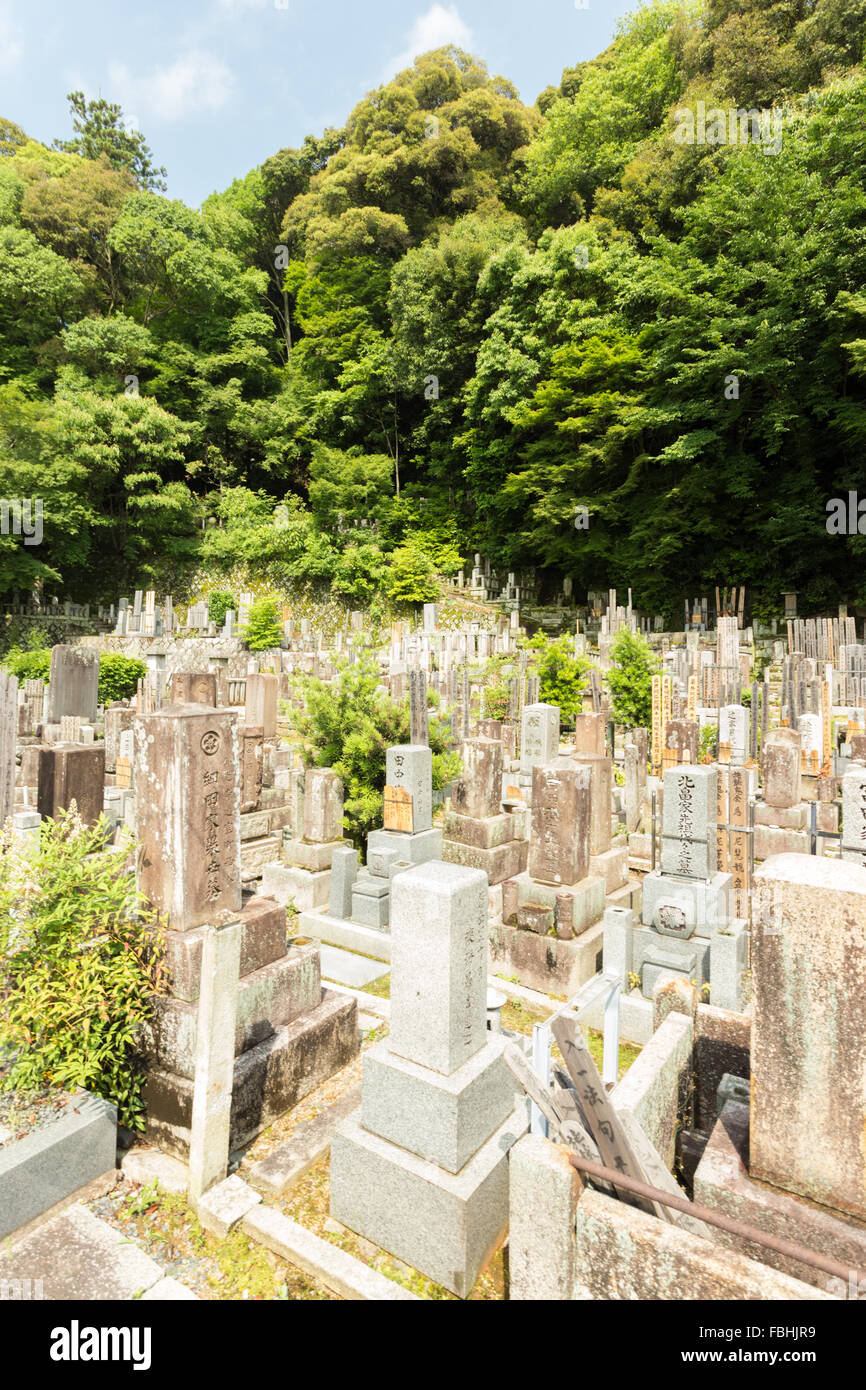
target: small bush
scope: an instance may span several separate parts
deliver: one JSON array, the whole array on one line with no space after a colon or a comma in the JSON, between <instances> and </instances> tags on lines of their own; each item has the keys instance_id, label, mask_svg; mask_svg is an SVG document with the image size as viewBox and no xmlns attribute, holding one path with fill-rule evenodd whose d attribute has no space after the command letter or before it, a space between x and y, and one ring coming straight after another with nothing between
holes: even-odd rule
<instances>
[{"instance_id":1,"label":"small bush","mask_svg":"<svg viewBox=\"0 0 866 1390\"><path fill-rule=\"evenodd\" d=\"M132 839L125 841L121 853L105 851L105 821L87 829L72 810L56 821L44 820L37 845L16 841L8 825L0 836L0 1051L13 1059L1 1082L4 1089L32 1090L51 1085L68 1088L83 1087L117 1105L119 1122L130 1128L143 1129L143 1070L138 1041L139 1028L151 1016L153 995L164 991L162 936L153 926L153 916L136 890L131 863Z\"/></svg>"},{"instance_id":2,"label":"small bush","mask_svg":"<svg viewBox=\"0 0 866 1390\"><path fill-rule=\"evenodd\" d=\"M263 598L254 601L250 608L248 622L243 630L243 638L249 650L260 651L272 649L281 646L283 634L282 624L279 619L277 604L274 600Z\"/></svg>"},{"instance_id":3,"label":"small bush","mask_svg":"<svg viewBox=\"0 0 866 1390\"><path fill-rule=\"evenodd\" d=\"M208 600L208 615L209 621L221 627L225 620L226 613L231 610L237 613L238 606L234 597L230 592L217 590L210 594Z\"/></svg>"},{"instance_id":4,"label":"small bush","mask_svg":"<svg viewBox=\"0 0 866 1390\"><path fill-rule=\"evenodd\" d=\"M133 698L136 694L138 681L147 675L147 665L139 659L127 657L119 653L100 653L98 696L100 703L107 705L114 701Z\"/></svg>"},{"instance_id":5,"label":"small bush","mask_svg":"<svg viewBox=\"0 0 866 1390\"><path fill-rule=\"evenodd\" d=\"M608 674L608 682L612 697L612 705L616 721L628 728L645 727L650 724L652 711L652 676L660 670L660 664L646 640L639 634L623 628L614 639L610 652L613 665Z\"/></svg>"},{"instance_id":6,"label":"small bush","mask_svg":"<svg viewBox=\"0 0 866 1390\"><path fill-rule=\"evenodd\" d=\"M5 668L21 682L28 679L41 679L47 684L49 679L50 663L50 649L24 650L20 648L12 648L5 656L2 663Z\"/></svg>"},{"instance_id":7,"label":"small bush","mask_svg":"<svg viewBox=\"0 0 866 1390\"><path fill-rule=\"evenodd\" d=\"M574 656L572 639L567 636L551 639L540 633L529 642L529 647L535 654L535 661L539 677L539 695L542 702L557 706L560 711L560 719L563 727L574 728L576 715L582 711L583 694L589 683L590 661L586 656Z\"/></svg>"}]
</instances>

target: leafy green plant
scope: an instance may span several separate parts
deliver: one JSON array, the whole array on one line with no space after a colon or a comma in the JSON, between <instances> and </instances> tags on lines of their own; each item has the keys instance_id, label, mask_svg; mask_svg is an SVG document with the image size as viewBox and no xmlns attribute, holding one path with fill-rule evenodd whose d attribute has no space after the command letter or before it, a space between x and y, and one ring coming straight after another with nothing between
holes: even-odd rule
<instances>
[{"instance_id":1,"label":"leafy green plant","mask_svg":"<svg viewBox=\"0 0 866 1390\"><path fill-rule=\"evenodd\" d=\"M238 606L234 596L229 591L215 590L208 596L208 617L210 622L222 627L227 612L232 609L236 614Z\"/></svg>"},{"instance_id":2,"label":"leafy green plant","mask_svg":"<svg viewBox=\"0 0 866 1390\"><path fill-rule=\"evenodd\" d=\"M711 725L705 725L700 729L699 740L698 759L700 763L710 763L714 761L717 755L718 747L718 727Z\"/></svg>"},{"instance_id":3,"label":"leafy green plant","mask_svg":"<svg viewBox=\"0 0 866 1390\"><path fill-rule=\"evenodd\" d=\"M344 792L344 828L355 845L363 851L367 832L382 825L387 747L409 742L410 730L408 699L397 704L380 685L378 665L371 655L363 653L355 663L338 662L336 679L329 682L301 676L296 684L305 701L305 711L298 716L297 728L302 740L305 764L333 768L342 779ZM434 715L428 723L433 767L433 787L438 789L458 775L460 759L446 747L450 730Z\"/></svg>"},{"instance_id":4,"label":"leafy green plant","mask_svg":"<svg viewBox=\"0 0 866 1390\"><path fill-rule=\"evenodd\" d=\"M101 704L106 705L113 701L135 697L138 681L146 676L147 672L146 664L138 659L112 652L100 654L98 698Z\"/></svg>"},{"instance_id":5,"label":"leafy green plant","mask_svg":"<svg viewBox=\"0 0 866 1390\"><path fill-rule=\"evenodd\" d=\"M106 825L102 819L88 829L72 809L55 820L43 821L38 842L18 842L7 825L0 840L0 1050L13 1060L0 1081L4 1089L32 1090L49 1085L86 1088L117 1105L119 1121L129 1128L143 1129L142 1064L138 1031L152 1013L152 996L164 991L162 936L136 887L130 859L135 844L129 836L116 851L105 851Z\"/></svg>"},{"instance_id":6,"label":"leafy green plant","mask_svg":"<svg viewBox=\"0 0 866 1390\"><path fill-rule=\"evenodd\" d=\"M652 676L660 670L659 662L646 640L640 635L623 627L615 638L610 651L613 666L608 673L608 681L611 693L613 710L616 721L628 728L648 726L651 720L652 708Z\"/></svg>"},{"instance_id":7,"label":"leafy green plant","mask_svg":"<svg viewBox=\"0 0 866 1390\"><path fill-rule=\"evenodd\" d=\"M283 634L276 601L268 598L261 598L254 601L250 608L248 621L241 635L250 651L262 651L281 646Z\"/></svg>"},{"instance_id":8,"label":"leafy green plant","mask_svg":"<svg viewBox=\"0 0 866 1390\"><path fill-rule=\"evenodd\" d=\"M535 663L539 677L539 690L541 702L559 706L561 724L565 727L574 727L576 715L581 711L583 694L589 683L590 660L584 656L575 656L571 639L566 636L553 639L540 632L527 645L535 655Z\"/></svg>"},{"instance_id":9,"label":"leafy green plant","mask_svg":"<svg viewBox=\"0 0 866 1390\"><path fill-rule=\"evenodd\" d=\"M27 679L41 679L47 684L49 679L50 663L50 649L24 650L18 647L10 649L3 658L3 666L21 682Z\"/></svg>"}]
</instances>

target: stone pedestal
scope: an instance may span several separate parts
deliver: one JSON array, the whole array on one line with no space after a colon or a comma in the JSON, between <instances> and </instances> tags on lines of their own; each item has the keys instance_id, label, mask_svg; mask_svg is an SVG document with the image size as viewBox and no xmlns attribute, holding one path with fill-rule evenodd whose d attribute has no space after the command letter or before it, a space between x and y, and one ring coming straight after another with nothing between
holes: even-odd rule
<instances>
[{"instance_id":1,"label":"stone pedestal","mask_svg":"<svg viewBox=\"0 0 866 1390\"><path fill-rule=\"evenodd\" d=\"M507 1150L526 1129L526 1109L502 1060L502 1040L489 1034L486 1027L487 923L487 884L481 871L437 863L417 866L398 875L393 882L391 1029L387 1042L365 1055L361 1109L339 1127L331 1143L331 1210L334 1217L463 1298L505 1232L508 1196Z\"/></svg>"},{"instance_id":2,"label":"stone pedestal","mask_svg":"<svg viewBox=\"0 0 866 1390\"><path fill-rule=\"evenodd\" d=\"M774 856L756 871L752 963L754 999L751 1058L751 1176L836 1211L866 1221L866 1151L863 1140L866 1117L866 867L794 854Z\"/></svg>"},{"instance_id":3,"label":"stone pedestal","mask_svg":"<svg viewBox=\"0 0 866 1390\"><path fill-rule=\"evenodd\" d=\"M92 825L103 811L105 772L105 756L103 745L59 744L49 746L37 745L27 749L30 768L35 767L36 789L36 808L41 816L56 819L61 811L69 809L74 801L80 818L87 825Z\"/></svg>"}]
</instances>

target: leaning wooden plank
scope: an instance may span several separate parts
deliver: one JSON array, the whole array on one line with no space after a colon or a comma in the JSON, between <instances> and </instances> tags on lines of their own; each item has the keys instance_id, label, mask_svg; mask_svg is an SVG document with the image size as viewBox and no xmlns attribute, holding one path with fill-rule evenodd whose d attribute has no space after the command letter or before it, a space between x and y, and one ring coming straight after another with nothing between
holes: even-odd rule
<instances>
[{"instance_id":1,"label":"leaning wooden plank","mask_svg":"<svg viewBox=\"0 0 866 1390\"><path fill-rule=\"evenodd\" d=\"M641 1181L648 1181L632 1149L618 1115L610 1101L576 1019L572 1016L561 1014L552 1021L552 1032L559 1046L579 1102L605 1165ZM659 1204L623 1191L617 1191L618 1198L666 1221L671 1221L670 1213Z\"/></svg>"},{"instance_id":2,"label":"leaning wooden plank","mask_svg":"<svg viewBox=\"0 0 866 1390\"><path fill-rule=\"evenodd\" d=\"M559 1116L551 1092L542 1082L517 1044L507 1043L503 1054L506 1064L545 1118L553 1132L577 1154L592 1161L598 1161L598 1151L578 1118Z\"/></svg>"}]
</instances>

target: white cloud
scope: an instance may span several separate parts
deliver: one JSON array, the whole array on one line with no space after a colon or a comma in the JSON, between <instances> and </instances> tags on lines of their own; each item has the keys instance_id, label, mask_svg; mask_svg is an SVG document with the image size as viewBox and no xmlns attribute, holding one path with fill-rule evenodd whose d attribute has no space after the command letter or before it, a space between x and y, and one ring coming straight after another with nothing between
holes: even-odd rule
<instances>
[{"instance_id":1,"label":"white cloud","mask_svg":"<svg viewBox=\"0 0 866 1390\"><path fill-rule=\"evenodd\" d=\"M231 71L222 60L202 51L194 50L177 59L170 66L154 69L150 74L137 76L122 64L114 63L109 66L109 81L113 96L125 109L143 113L147 118L173 121L205 111L215 111L224 106L233 94L235 83Z\"/></svg>"},{"instance_id":2,"label":"white cloud","mask_svg":"<svg viewBox=\"0 0 866 1390\"><path fill-rule=\"evenodd\" d=\"M415 57L425 52L450 44L467 49L471 47L473 40L472 32L460 17L455 4L447 7L435 2L427 12L416 20L411 30L406 48L388 63L382 80L388 81L399 71L411 66Z\"/></svg>"},{"instance_id":3,"label":"white cloud","mask_svg":"<svg viewBox=\"0 0 866 1390\"><path fill-rule=\"evenodd\" d=\"M0 4L0 72L10 72L14 69L23 53L23 46L19 40L17 31L11 19L11 7L5 4Z\"/></svg>"},{"instance_id":4,"label":"white cloud","mask_svg":"<svg viewBox=\"0 0 866 1390\"><path fill-rule=\"evenodd\" d=\"M242 13L247 10L254 9L260 10L272 5L278 8L286 8L286 5L276 5L276 0L217 0L217 8L222 12L232 14Z\"/></svg>"}]
</instances>

